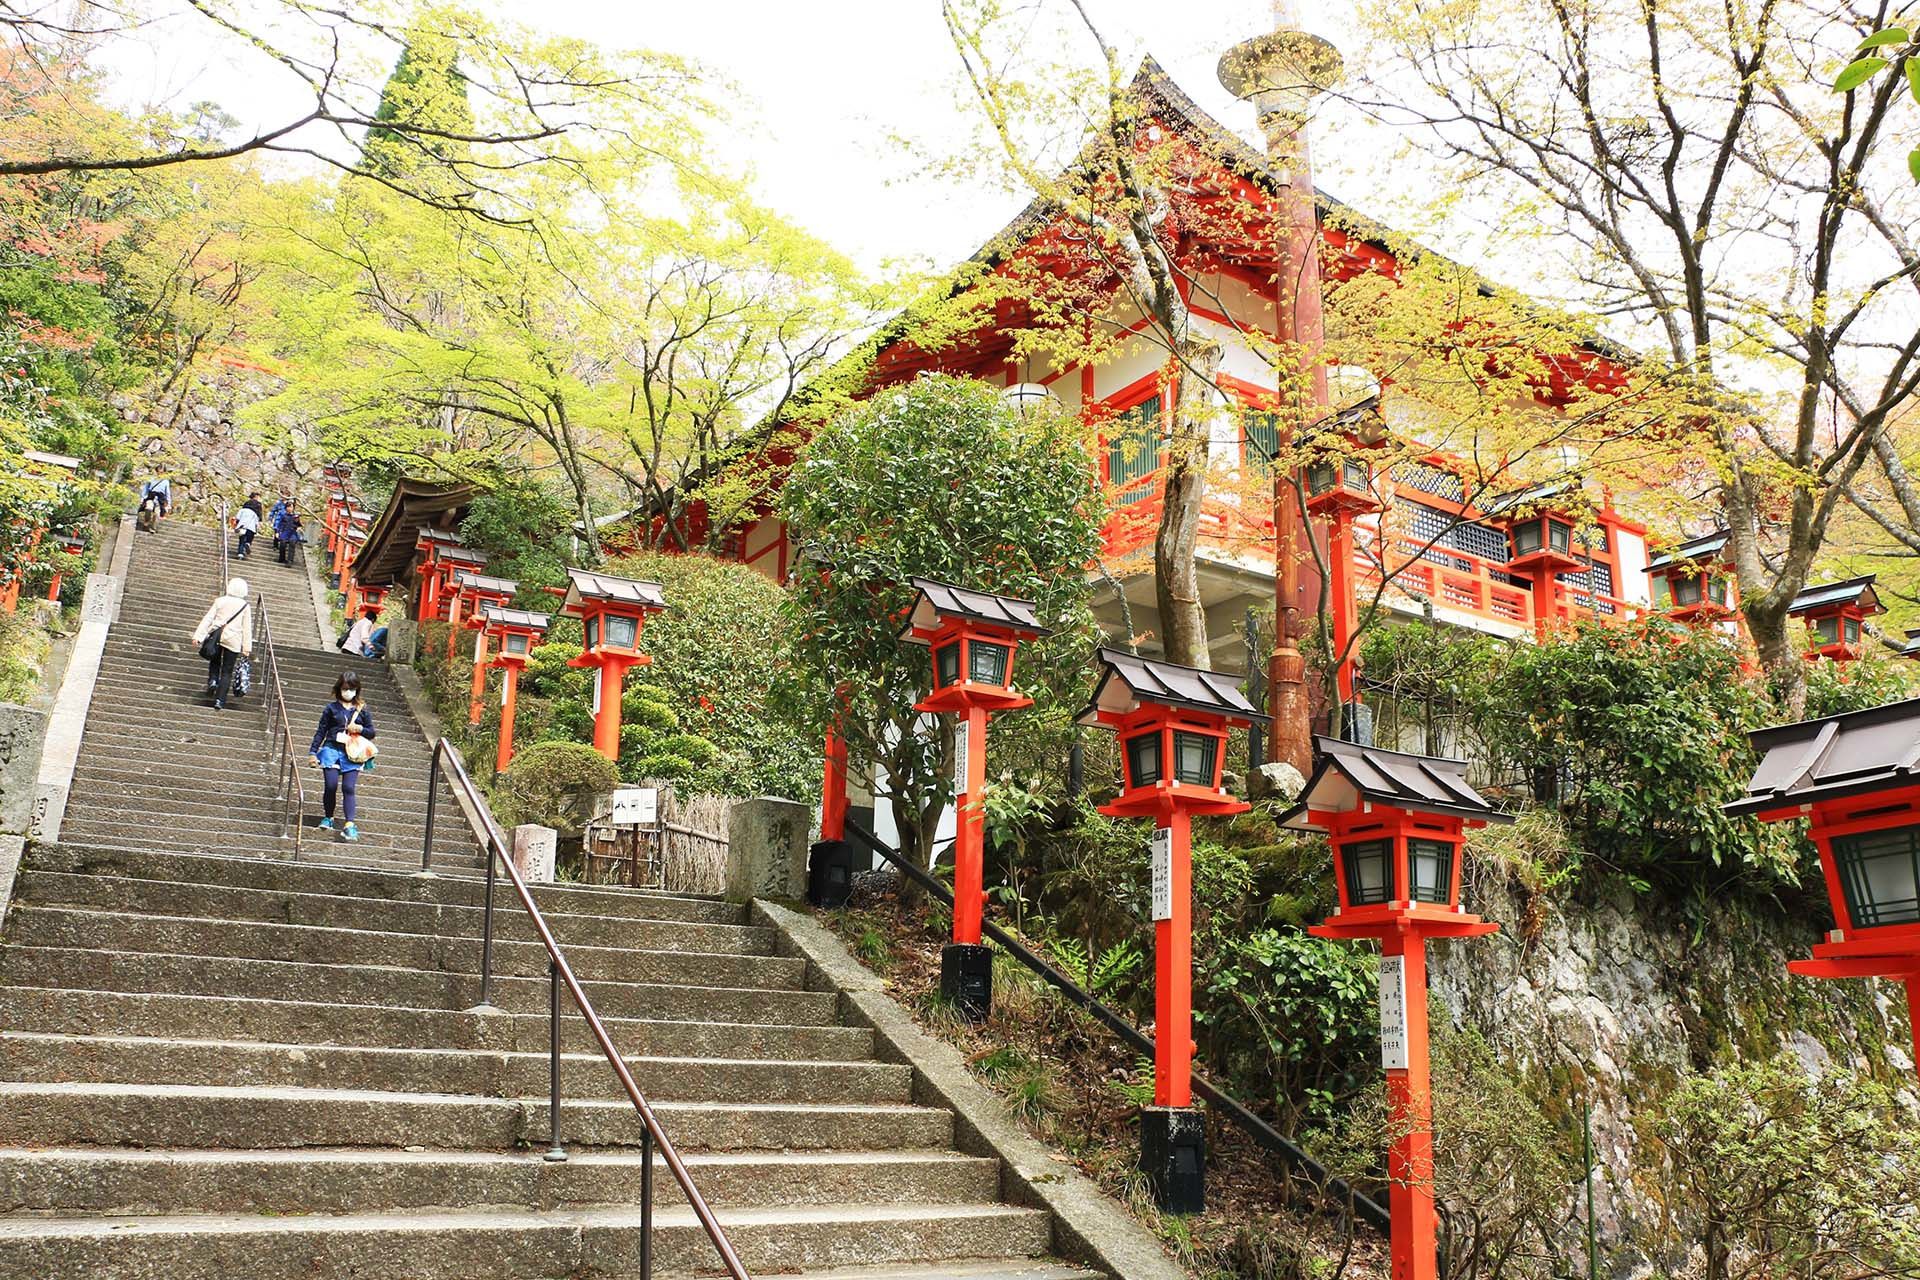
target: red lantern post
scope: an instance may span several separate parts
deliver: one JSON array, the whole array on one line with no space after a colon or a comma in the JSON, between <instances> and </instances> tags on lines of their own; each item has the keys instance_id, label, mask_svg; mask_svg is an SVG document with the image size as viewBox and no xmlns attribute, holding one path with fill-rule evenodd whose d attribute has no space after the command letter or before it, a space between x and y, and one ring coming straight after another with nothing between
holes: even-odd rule
<instances>
[{"instance_id":1,"label":"red lantern post","mask_svg":"<svg viewBox=\"0 0 1920 1280\"><path fill-rule=\"evenodd\" d=\"M346 570L365 542L372 519L361 511L349 511L344 518L337 535L329 576L331 584L338 587L345 581Z\"/></svg>"},{"instance_id":2,"label":"red lantern post","mask_svg":"<svg viewBox=\"0 0 1920 1280\"><path fill-rule=\"evenodd\" d=\"M1393 1139L1389 1154L1392 1280L1437 1280L1437 1227L1433 1188L1432 1102L1428 1045L1426 947L1428 938L1482 936L1499 928L1463 911L1460 895L1464 830L1512 820L1496 811L1465 782L1465 762L1386 751L1323 737L1316 743L1319 759L1297 805L1281 817L1282 827L1326 834L1332 846L1338 904L1335 914L1309 932L1325 938L1379 938L1382 949L1380 1005L1383 1065L1386 1070Z\"/></svg>"},{"instance_id":3,"label":"red lantern post","mask_svg":"<svg viewBox=\"0 0 1920 1280\"><path fill-rule=\"evenodd\" d=\"M474 654L469 713L470 724L479 724L483 717L486 673L489 668L489 635L482 611L487 605L506 607L518 590L518 582L461 570L453 575L453 588L456 594L455 613L464 613L466 628L475 632ZM450 629L449 661L456 652L458 632Z\"/></svg>"},{"instance_id":4,"label":"red lantern post","mask_svg":"<svg viewBox=\"0 0 1920 1280\"><path fill-rule=\"evenodd\" d=\"M490 638L498 651L492 665L503 668L502 704L498 747L496 757L496 772L504 772L512 760L518 679L528 660L532 649L542 640L551 623L549 615L514 609L498 604L484 603L479 608L481 635L480 644L482 652Z\"/></svg>"},{"instance_id":5,"label":"red lantern post","mask_svg":"<svg viewBox=\"0 0 1920 1280\"><path fill-rule=\"evenodd\" d=\"M421 623L442 621L444 617L445 604L441 592L446 573L442 568L440 557L443 549L459 547L463 540L453 531L422 527L416 534L416 550L415 573L417 618Z\"/></svg>"},{"instance_id":6,"label":"red lantern post","mask_svg":"<svg viewBox=\"0 0 1920 1280\"><path fill-rule=\"evenodd\" d=\"M1523 491L1499 502L1510 545L1509 573L1530 581L1536 637L1544 642L1557 622L1567 616L1559 581L1560 575L1579 571L1584 563L1574 549L1575 521L1563 498L1575 486L1557 483Z\"/></svg>"},{"instance_id":7,"label":"red lantern post","mask_svg":"<svg viewBox=\"0 0 1920 1280\"><path fill-rule=\"evenodd\" d=\"M956 715L955 752L956 833L954 848L955 900L951 940L942 953L942 993L963 1015L978 1021L991 1009L991 951L981 943L984 908L984 817L981 807L986 777L986 734L989 714L1032 705L1013 689L1014 660L1019 644L1050 633L1036 621L1034 603L921 578L911 580L917 594L900 640L929 647L933 669L933 691L915 706L918 711Z\"/></svg>"},{"instance_id":8,"label":"red lantern post","mask_svg":"<svg viewBox=\"0 0 1920 1280\"><path fill-rule=\"evenodd\" d=\"M1761 760L1743 798L1723 806L1728 815L1754 815L1764 822L1807 818L1820 860L1835 925L1809 959L1789 963L1791 972L1818 978L1885 978L1905 983L1916 1062L1920 1062L1920 700L1911 700L1838 716L1770 728L1750 735Z\"/></svg>"},{"instance_id":9,"label":"red lantern post","mask_svg":"<svg viewBox=\"0 0 1920 1280\"><path fill-rule=\"evenodd\" d=\"M1228 730L1267 720L1239 692L1240 677L1144 659L1104 647L1097 652L1103 673L1078 723L1103 726L1116 732L1121 745L1123 784L1119 797L1099 810L1110 816L1152 817L1152 913L1155 923L1155 1101L1142 1115L1142 1165L1163 1210L1184 1213L1204 1210L1204 1127L1191 1099L1191 896L1190 821L1195 814L1234 814L1250 808L1222 788Z\"/></svg>"},{"instance_id":10,"label":"red lantern post","mask_svg":"<svg viewBox=\"0 0 1920 1280\"><path fill-rule=\"evenodd\" d=\"M1381 511L1383 505L1373 488L1373 472L1364 450L1375 447L1384 437L1378 426L1377 400L1338 416L1334 429L1322 432L1303 473L1307 513L1328 522L1328 595L1332 618L1332 649L1337 658L1336 685L1341 717L1351 715L1356 702L1356 665L1351 648L1358 625L1358 592L1353 531L1358 518ZM1356 426L1364 415L1375 419L1364 438Z\"/></svg>"},{"instance_id":11,"label":"red lantern post","mask_svg":"<svg viewBox=\"0 0 1920 1280\"><path fill-rule=\"evenodd\" d=\"M349 624L365 610L369 608L377 610L383 607L390 588L386 586L362 585L350 571L346 578L347 586L343 610Z\"/></svg>"},{"instance_id":12,"label":"red lantern post","mask_svg":"<svg viewBox=\"0 0 1920 1280\"><path fill-rule=\"evenodd\" d=\"M60 551L69 556L79 556L85 552L85 541L77 535L68 534L60 537ZM57 603L60 597L63 575L57 568L51 578L46 599Z\"/></svg>"},{"instance_id":13,"label":"red lantern post","mask_svg":"<svg viewBox=\"0 0 1920 1280\"><path fill-rule=\"evenodd\" d=\"M667 608L660 584L610 576L571 568L562 613L583 620L583 653L569 665L598 670L595 686L595 749L612 761L618 759L620 746L621 706L625 673L633 666L651 665L652 659L637 649L646 618Z\"/></svg>"},{"instance_id":14,"label":"red lantern post","mask_svg":"<svg viewBox=\"0 0 1920 1280\"><path fill-rule=\"evenodd\" d=\"M1865 619L1886 612L1874 588L1875 575L1865 575L1844 581L1806 588L1795 597L1788 610L1790 616L1802 618L1817 642L1805 655L1811 660L1823 657L1841 663L1853 661L1861 655Z\"/></svg>"}]
</instances>

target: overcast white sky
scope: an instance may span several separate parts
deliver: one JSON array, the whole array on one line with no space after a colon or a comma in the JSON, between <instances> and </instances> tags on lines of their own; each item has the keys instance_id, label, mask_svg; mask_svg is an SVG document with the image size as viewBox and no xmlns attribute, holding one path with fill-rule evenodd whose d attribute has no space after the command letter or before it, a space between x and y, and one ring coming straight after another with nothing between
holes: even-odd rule
<instances>
[{"instance_id":1,"label":"overcast white sky","mask_svg":"<svg viewBox=\"0 0 1920 1280\"><path fill-rule=\"evenodd\" d=\"M893 140L899 134L936 153L948 152L966 137L956 105L956 60L932 0L493 0L500 13L521 23L625 48L650 48L694 58L739 85L749 100L737 113L748 128L727 143L756 174L766 200L871 268L900 257L943 266L966 256L1006 221L1021 202L1009 195L921 175ZM202 21L182 19L149 27L139 48L111 52L116 89L129 105L214 100L248 125L267 125L299 108L300 97L249 57L210 45ZM1269 0L1089 0L1110 38L1153 53L1203 106L1240 132L1252 135L1252 109L1231 100L1217 84L1213 67L1222 49L1271 24ZM1316 139L1321 184L1361 207L1379 208L1394 166L1365 160L1384 151L1343 137ZM1309 0L1305 24L1348 48L1354 40ZM174 8L168 0L150 0L152 12Z\"/></svg>"}]
</instances>

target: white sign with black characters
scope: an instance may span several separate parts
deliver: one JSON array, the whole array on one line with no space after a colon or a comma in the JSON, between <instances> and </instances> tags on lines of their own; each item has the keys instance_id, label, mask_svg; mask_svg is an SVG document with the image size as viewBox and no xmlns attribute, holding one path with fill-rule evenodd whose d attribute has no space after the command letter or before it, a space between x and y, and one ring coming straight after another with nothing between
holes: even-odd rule
<instances>
[{"instance_id":1,"label":"white sign with black characters","mask_svg":"<svg viewBox=\"0 0 1920 1280\"><path fill-rule=\"evenodd\" d=\"M962 719L955 724L954 751L954 768L953 783L956 797L967 795L968 761L970 746L970 724Z\"/></svg>"},{"instance_id":2,"label":"white sign with black characters","mask_svg":"<svg viewBox=\"0 0 1920 1280\"><path fill-rule=\"evenodd\" d=\"M657 822L657 788L621 788L613 792L609 822L616 826L651 826Z\"/></svg>"},{"instance_id":3,"label":"white sign with black characters","mask_svg":"<svg viewBox=\"0 0 1920 1280\"><path fill-rule=\"evenodd\" d=\"M1151 916L1154 921L1170 920L1173 915L1172 855L1172 833L1170 828L1158 827L1153 832L1150 846L1151 856Z\"/></svg>"},{"instance_id":4,"label":"white sign with black characters","mask_svg":"<svg viewBox=\"0 0 1920 1280\"><path fill-rule=\"evenodd\" d=\"M1380 991L1380 1036L1383 1068L1390 1070L1405 1070L1409 1068L1407 1003L1404 956L1382 956L1379 963Z\"/></svg>"}]
</instances>

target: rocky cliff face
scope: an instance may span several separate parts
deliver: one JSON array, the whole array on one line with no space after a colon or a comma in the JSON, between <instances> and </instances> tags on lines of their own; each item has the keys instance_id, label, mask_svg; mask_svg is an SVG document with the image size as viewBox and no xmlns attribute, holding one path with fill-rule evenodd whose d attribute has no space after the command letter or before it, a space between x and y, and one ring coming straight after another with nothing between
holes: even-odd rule
<instances>
[{"instance_id":1,"label":"rocky cliff face","mask_svg":"<svg viewBox=\"0 0 1920 1280\"><path fill-rule=\"evenodd\" d=\"M230 494L248 489L266 493L288 486L298 487L312 468L303 460L306 442L296 428L285 442L270 443L260 435L235 425L243 407L280 389L279 380L260 370L216 365L152 401L128 395L118 398L115 405L123 420L145 435L140 452L157 464L170 458L182 464L176 477L176 495L195 502L217 492Z\"/></svg>"},{"instance_id":2,"label":"rocky cliff face","mask_svg":"<svg viewBox=\"0 0 1920 1280\"><path fill-rule=\"evenodd\" d=\"M1438 945L1431 972L1435 994L1455 1019L1482 1032L1509 1063L1531 1074L1548 1103L1575 1119L1590 1102L1596 1155L1604 1167L1596 1182L1596 1218L1603 1247L1627 1252L1615 1261L1630 1264L1636 1227L1660 1209L1629 1175L1636 1141L1635 1110L1685 1075L1729 1060L1794 1052L1815 1076L1837 1065L1870 1074L1897 1090L1920 1119L1903 994L1895 984L1861 981L1819 981L1789 975L1786 960L1804 956L1826 924L1825 910L1797 919L1786 908L1729 898L1708 900L1692 915L1672 903L1622 887L1589 902L1531 905L1509 886L1481 884L1469 898L1472 909L1490 919L1513 922L1496 937Z\"/></svg>"}]
</instances>

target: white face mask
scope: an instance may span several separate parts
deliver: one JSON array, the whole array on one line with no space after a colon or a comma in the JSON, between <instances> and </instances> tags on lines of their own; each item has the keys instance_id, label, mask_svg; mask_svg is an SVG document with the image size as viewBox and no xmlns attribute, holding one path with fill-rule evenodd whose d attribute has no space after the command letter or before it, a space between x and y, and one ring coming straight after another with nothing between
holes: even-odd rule
<instances>
[{"instance_id":1,"label":"white face mask","mask_svg":"<svg viewBox=\"0 0 1920 1280\"><path fill-rule=\"evenodd\" d=\"M340 694L340 701L344 704L349 704L355 701L357 696L356 692L349 690L343 690Z\"/></svg>"}]
</instances>

